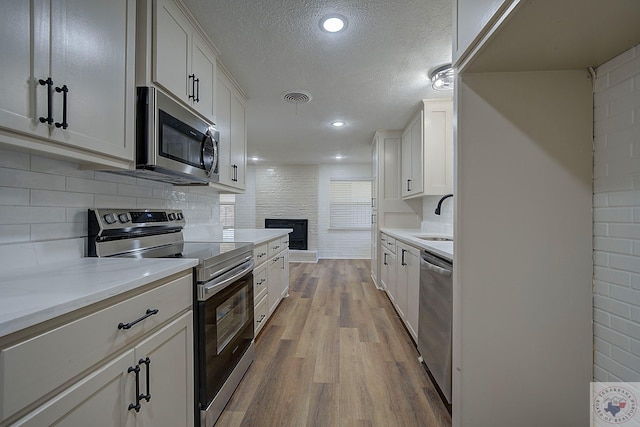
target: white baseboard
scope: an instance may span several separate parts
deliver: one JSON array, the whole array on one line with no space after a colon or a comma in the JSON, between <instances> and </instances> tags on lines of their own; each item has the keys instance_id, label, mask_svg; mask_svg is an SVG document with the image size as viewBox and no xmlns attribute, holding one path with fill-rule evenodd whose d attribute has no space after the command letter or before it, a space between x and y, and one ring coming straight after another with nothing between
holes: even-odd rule
<instances>
[{"instance_id":1,"label":"white baseboard","mask_svg":"<svg viewBox=\"0 0 640 427\"><path fill-rule=\"evenodd\" d=\"M318 259L318 254L316 250L301 250L289 249L289 262L312 263L317 263Z\"/></svg>"}]
</instances>

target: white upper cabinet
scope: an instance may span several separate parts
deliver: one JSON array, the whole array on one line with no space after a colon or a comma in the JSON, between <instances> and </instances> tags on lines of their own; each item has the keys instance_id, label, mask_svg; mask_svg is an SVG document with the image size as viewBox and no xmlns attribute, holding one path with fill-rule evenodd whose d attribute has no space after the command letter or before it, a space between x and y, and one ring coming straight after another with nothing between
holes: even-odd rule
<instances>
[{"instance_id":1,"label":"white upper cabinet","mask_svg":"<svg viewBox=\"0 0 640 427\"><path fill-rule=\"evenodd\" d=\"M453 141L452 100L424 100L421 109L408 124L403 131L401 144L402 166L402 183L401 192L404 199L428 195L440 195L453 192Z\"/></svg>"},{"instance_id":2,"label":"white upper cabinet","mask_svg":"<svg viewBox=\"0 0 640 427\"><path fill-rule=\"evenodd\" d=\"M471 48L486 31L490 24L492 24L499 15L513 0L455 0L453 11L453 61L454 67L468 53L467 50Z\"/></svg>"},{"instance_id":3,"label":"white upper cabinet","mask_svg":"<svg viewBox=\"0 0 640 427\"><path fill-rule=\"evenodd\" d=\"M216 103L217 119L216 125L220 133L219 150L219 185L232 192L240 192L245 189L246 151L246 120L245 99L224 70L219 69L217 73Z\"/></svg>"},{"instance_id":4,"label":"white upper cabinet","mask_svg":"<svg viewBox=\"0 0 640 427\"><path fill-rule=\"evenodd\" d=\"M78 0L36 0L32 2L4 2L0 7L0 67L3 77L0 81L0 132L2 143L91 163L114 167L130 167L133 161L134 97L135 2L131 0L115 0L107 2L89 2Z\"/></svg>"},{"instance_id":5,"label":"white upper cabinet","mask_svg":"<svg viewBox=\"0 0 640 427\"><path fill-rule=\"evenodd\" d=\"M215 92L216 56L203 38L173 0L158 0L154 2L153 47L153 81L190 106L210 120L214 121L215 115Z\"/></svg>"}]
</instances>

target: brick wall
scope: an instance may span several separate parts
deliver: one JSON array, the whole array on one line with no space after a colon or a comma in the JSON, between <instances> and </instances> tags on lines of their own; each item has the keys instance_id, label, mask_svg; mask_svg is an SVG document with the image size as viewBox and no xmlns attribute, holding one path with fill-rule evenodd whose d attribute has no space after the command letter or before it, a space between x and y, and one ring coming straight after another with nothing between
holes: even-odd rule
<instances>
[{"instance_id":1,"label":"brick wall","mask_svg":"<svg viewBox=\"0 0 640 427\"><path fill-rule=\"evenodd\" d=\"M87 236L87 209L94 207L133 208L162 208L183 209L188 224L209 224L219 227L219 196L216 190L206 187L178 187L167 184L97 171L81 169L79 165L20 152L0 150L0 244L77 238Z\"/></svg>"},{"instance_id":2,"label":"brick wall","mask_svg":"<svg viewBox=\"0 0 640 427\"><path fill-rule=\"evenodd\" d=\"M594 378L599 381L640 381L640 44L597 68L594 101L594 196L593 200L594 228Z\"/></svg>"},{"instance_id":3,"label":"brick wall","mask_svg":"<svg viewBox=\"0 0 640 427\"><path fill-rule=\"evenodd\" d=\"M275 166L255 166L255 212L256 228L264 228L264 218L271 218L308 219L308 250L318 250L318 165L277 165Z\"/></svg>"}]
</instances>

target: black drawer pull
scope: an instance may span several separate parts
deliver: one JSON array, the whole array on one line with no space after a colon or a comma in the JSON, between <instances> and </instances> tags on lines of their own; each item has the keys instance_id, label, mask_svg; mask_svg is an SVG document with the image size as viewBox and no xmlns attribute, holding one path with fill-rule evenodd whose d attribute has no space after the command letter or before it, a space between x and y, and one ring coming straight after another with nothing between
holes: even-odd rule
<instances>
[{"instance_id":1,"label":"black drawer pull","mask_svg":"<svg viewBox=\"0 0 640 427\"><path fill-rule=\"evenodd\" d=\"M129 404L128 409L129 410L133 409L137 412L139 412L141 407L140 403L139 382L139 377L140 369L139 365L134 366L136 367L129 367L127 373L135 372L136 379L136 383L135 387L136 391L136 402L134 405L133 403Z\"/></svg>"},{"instance_id":2,"label":"black drawer pull","mask_svg":"<svg viewBox=\"0 0 640 427\"><path fill-rule=\"evenodd\" d=\"M260 320L257 320L257 323L261 323L264 319L266 316L267 315L262 314Z\"/></svg>"},{"instance_id":3,"label":"black drawer pull","mask_svg":"<svg viewBox=\"0 0 640 427\"><path fill-rule=\"evenodd\" d=\"M137 319L132 322L124 324L122 322L118 324L118 329L122 329L126 330L129 329L136 324L144 320L149 317L158 313L160 311L157 309L146 309L146 314L138 319Z\"/></svg>"}]
</instances>

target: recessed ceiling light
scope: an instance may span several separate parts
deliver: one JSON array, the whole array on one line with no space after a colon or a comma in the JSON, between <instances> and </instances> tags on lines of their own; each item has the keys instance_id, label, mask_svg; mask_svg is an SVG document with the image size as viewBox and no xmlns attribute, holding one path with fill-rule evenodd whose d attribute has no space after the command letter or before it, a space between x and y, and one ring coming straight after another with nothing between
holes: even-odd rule
<instances>
[{"instance_id":1,"label":"recessed ceiling light","mask_svg":"<svg viewBox=\"0 0 640 427\"><path fill-rule=\"evenodd\" d=\"M250 160L255 161L261 160L258 158L260 157L254 156L250 157Z\"/></svg>"},{"instance_id":2,"label":"recessed ceiling light","mask_svg":"<svg viewBox=\"0 0 640 427\"><path fill-rule=\"evenodd\" d=\"M348 24L347 19L343 16L339 14L329 14L322 17L320 21L320 25L321 29L327 32L334 33L343 31L347 28Z\"/></svg>"},{"instance_id":3,"label":"recessed ceiling light","mask_svg":"<svg viewBox=\"0 0 640 427\"><path fill-rule=\"evenodd\" d=\"M345 125L345 122L341 121L335 121L331 123L333 125L331 126L337 127L341 127Z\"/></svg>"},{"instance_id":4,"label":"recessed ceiling light","mask_svg":"<svg viewBox=\"0 0 640 427\"><path fill-rule=\"evenodd\" d=\"M340 154L338 154L333 157L337 160L340 160L344 158L345 157Z\"/></svg>"}]
</instances>

